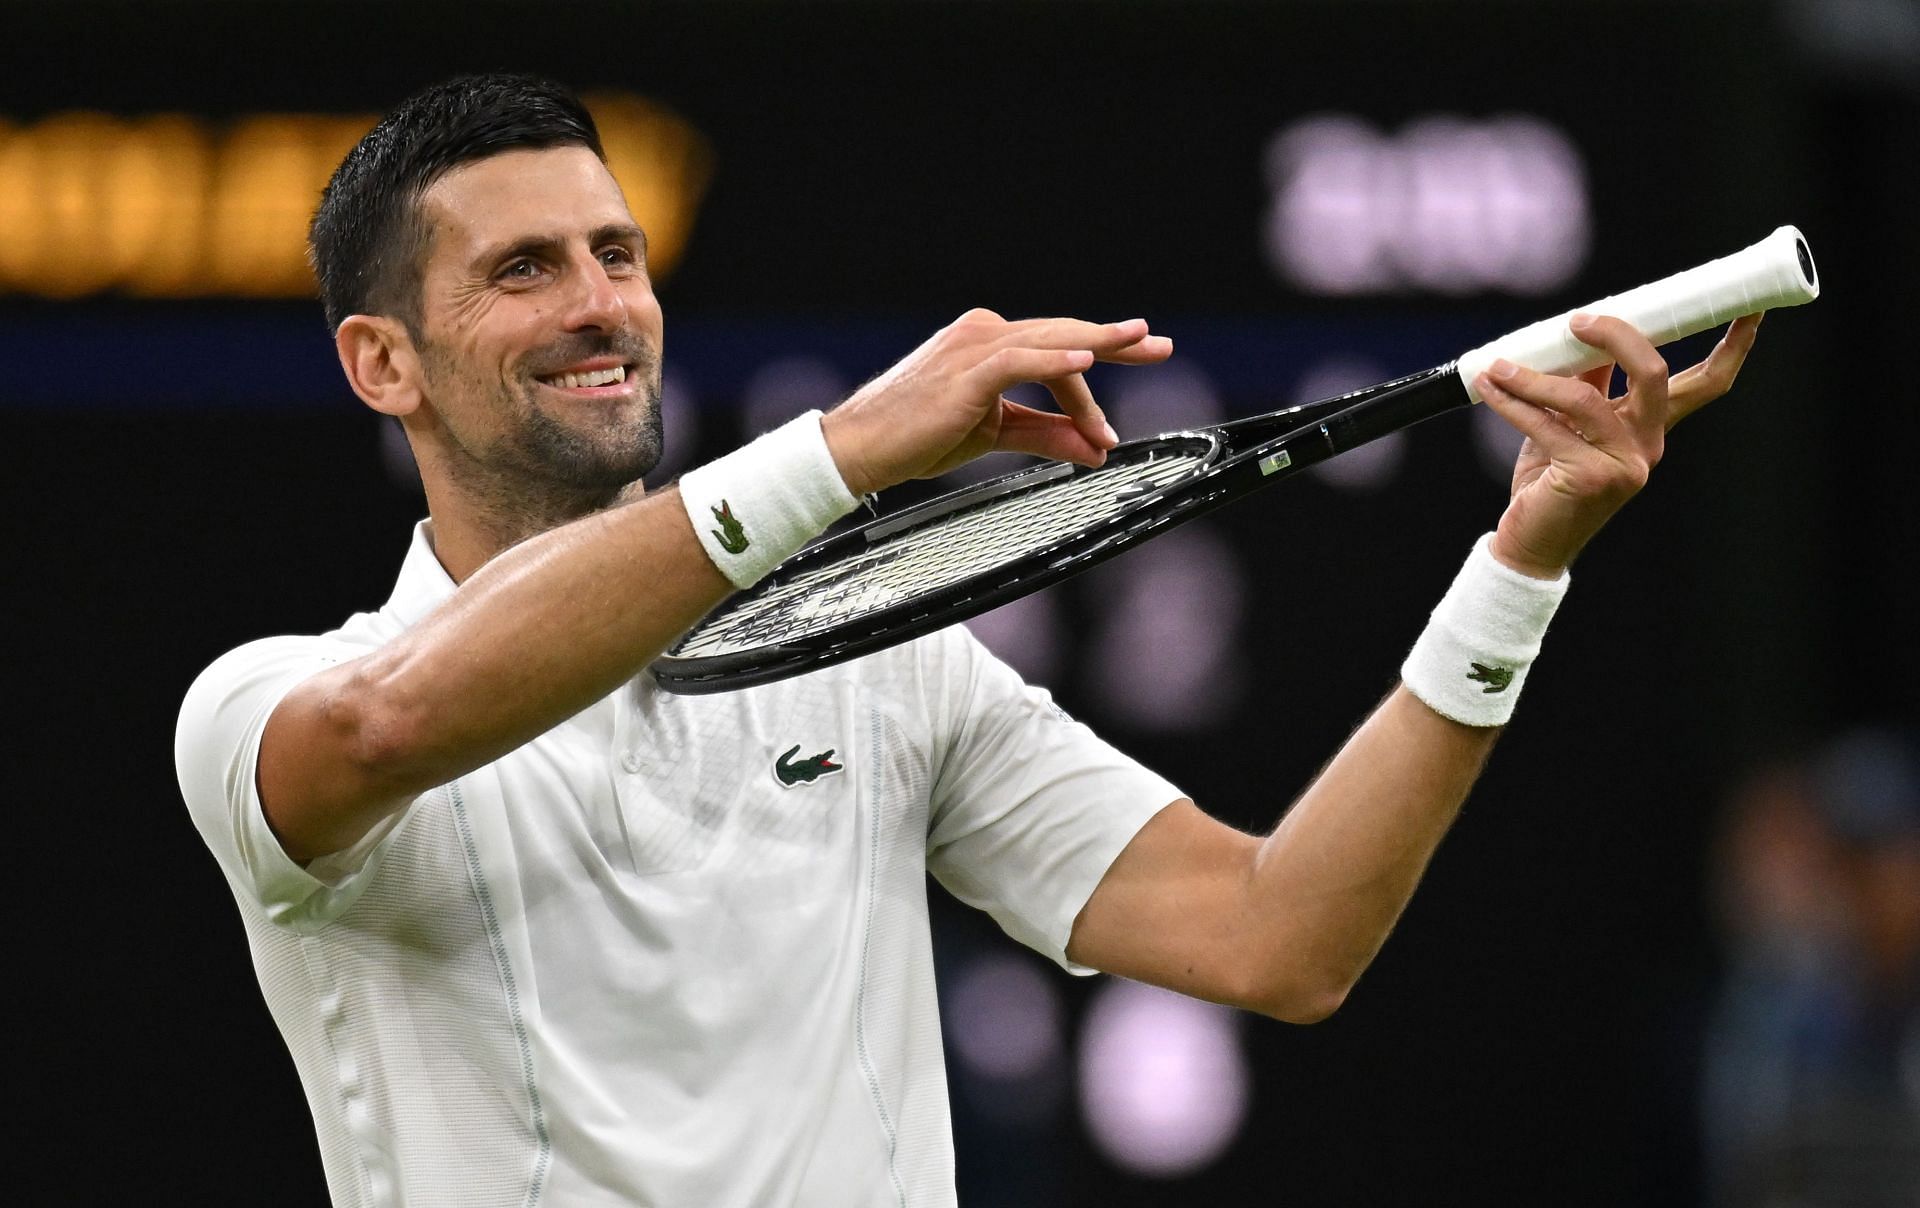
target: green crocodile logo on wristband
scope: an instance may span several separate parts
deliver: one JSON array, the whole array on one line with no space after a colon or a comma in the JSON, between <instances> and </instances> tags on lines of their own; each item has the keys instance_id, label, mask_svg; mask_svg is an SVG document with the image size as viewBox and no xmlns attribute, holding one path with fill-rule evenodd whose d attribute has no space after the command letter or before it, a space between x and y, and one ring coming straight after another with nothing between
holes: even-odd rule
<instances>
[{"instance_id":1,"label":"green crocodile logo on wristband","mask_svg":"<svg viewBox=\"0 0 1920 1208\"><path fill-rule=\"evenodd\" d=\"M780 755L774 766L775 776L783 786L792 787L798 784L810 784L822 776L842 771L844 765L834 763L831 758L835 752L832 748L808 758L794 761L793 757L802 749L797 743Z\"/></svg>"},{"instance_id":2,"label":"green crocodile logo on wristband","mask_svg":"<svg viewBox=\"0 0 1920 1208\"><path fill-rule=\"evenodd\" d=\"M711 531L724 551L730 554L740 554L749 547L750 542L741 523L731 512L729 502L723 498L719 506L709 508L721 527Z\"/></svg>"},{"instance_id":3,"label":"green crocodile logo on wristband","mask_svg":"<svg viewBox=\"0 0 1920 1208\"><path fill-rule=\"evenodd\" d=\"M1512 683L1514 672L1511 668L1491 666L1477 662L1472 662L1472 671L1466 674L1467 679L1488 685L1483 689L1483 694L1494 694L1506 690Z\"/></svg>"}]
</instances>

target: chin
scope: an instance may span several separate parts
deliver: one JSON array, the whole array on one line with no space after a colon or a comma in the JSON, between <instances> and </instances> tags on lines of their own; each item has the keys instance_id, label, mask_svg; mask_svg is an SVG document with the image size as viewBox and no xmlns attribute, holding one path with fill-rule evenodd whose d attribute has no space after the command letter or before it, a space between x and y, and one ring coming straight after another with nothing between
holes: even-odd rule
<instances>
[{"instance_id":1,"label":"chin","mask_svg":"<svg viewBox=\"0 0 1920 1208\"><path fill-rule=\"evenodd\" d=\"M660 461L663 445L658 400L640 399L632 409L625 407L584 431L564 424L545 412L537 412L526 433L526 448L534 463L546 467L553 478L575 490L604 495L619 492L651 472Z\"/></svg>"}]
</instances>

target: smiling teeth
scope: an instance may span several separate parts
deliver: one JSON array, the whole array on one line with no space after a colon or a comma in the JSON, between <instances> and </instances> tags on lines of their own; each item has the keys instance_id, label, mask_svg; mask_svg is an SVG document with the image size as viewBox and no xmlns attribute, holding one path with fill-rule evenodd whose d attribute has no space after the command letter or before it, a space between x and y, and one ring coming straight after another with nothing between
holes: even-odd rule
<instances>
[{"instance_id":1,"label":"smiling teeth","mask_svg":"<svg viewBox=\"0 0 1920 1208\"><path fill-rule=\"evenodd\" d=\"M552 383L563 388L578 388L609 385L623 382L626 375L624 366L616 366L609 369L599 370L583 373L563 373L551 378Z\"/></svg>"}]
</instances>

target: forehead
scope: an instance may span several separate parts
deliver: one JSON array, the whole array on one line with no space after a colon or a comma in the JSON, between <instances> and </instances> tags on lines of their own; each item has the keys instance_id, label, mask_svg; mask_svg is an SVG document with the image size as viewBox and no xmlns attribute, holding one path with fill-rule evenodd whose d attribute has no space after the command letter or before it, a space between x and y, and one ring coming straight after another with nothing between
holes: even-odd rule
<instances>
[{"instance_id":1,"label":"forehead","mask_svg":"<svg viewBox=\"0 0 1920 1208\"><path fill-rule=\"evenodd\" d=\"M493 245L530 236L563 237L633 220L617 183L592 151L580 145L540 149L515 149L462 165L447 173L426 190L421 199L422 212L433 232L433 260L450 255L463 259Z\"/></svg>"}]
</instances>

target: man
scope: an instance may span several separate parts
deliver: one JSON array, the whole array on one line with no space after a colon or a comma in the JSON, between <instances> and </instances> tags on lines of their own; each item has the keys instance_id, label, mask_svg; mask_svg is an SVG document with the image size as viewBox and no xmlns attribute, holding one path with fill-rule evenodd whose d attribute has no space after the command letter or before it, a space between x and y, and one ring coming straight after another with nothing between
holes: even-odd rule
<instances>
[{"instance_id":1,"label":"man","mask_svg":"<svg viewBox=\"0 0 1920 1208\"><path fill-rule=\"evenodd\" d=\"M1076 971L1102 969L1303 1023L1333 1012L1381 944L1488 753L1578 549L1644 481L1671 423L1727 389L1755 333L1743 320L1705 363L1672 380L1647 340L1604 317L1575 328L1626 368L1628 392L1503 366L1483 386L1488 404L1527 434L1510 507L1437 612L1397 687L1266 839L1236 833L1051 707L958 629L826 671L747 692L691 699L660 694L642 672L677 634L870 492L1004 448L1097 465L1116 441L1081 375L1094 362L1152 364L1173 350L1142 321L1014 320L971 311L826 416L807 416L651 495L636 485L658 456L662 315L646 276L645 241L602 162L590 119L566 91L523 77L479 77L427 89L387 117L340 165L312 226L313 256L344 372L359 397L406 428L430 504L389 603L327 635L258 641L216 661L188 693L176 751L184 797L239 901L265 995L294 1056L315 1116L332 1196L341 1204L912 1204L952 1202L951 1152L924 899L927 870L1018 938ZM1006 403L1001 392L1024 380L1047 384L1060 415Z\"/></svg>"}]
</instances>

